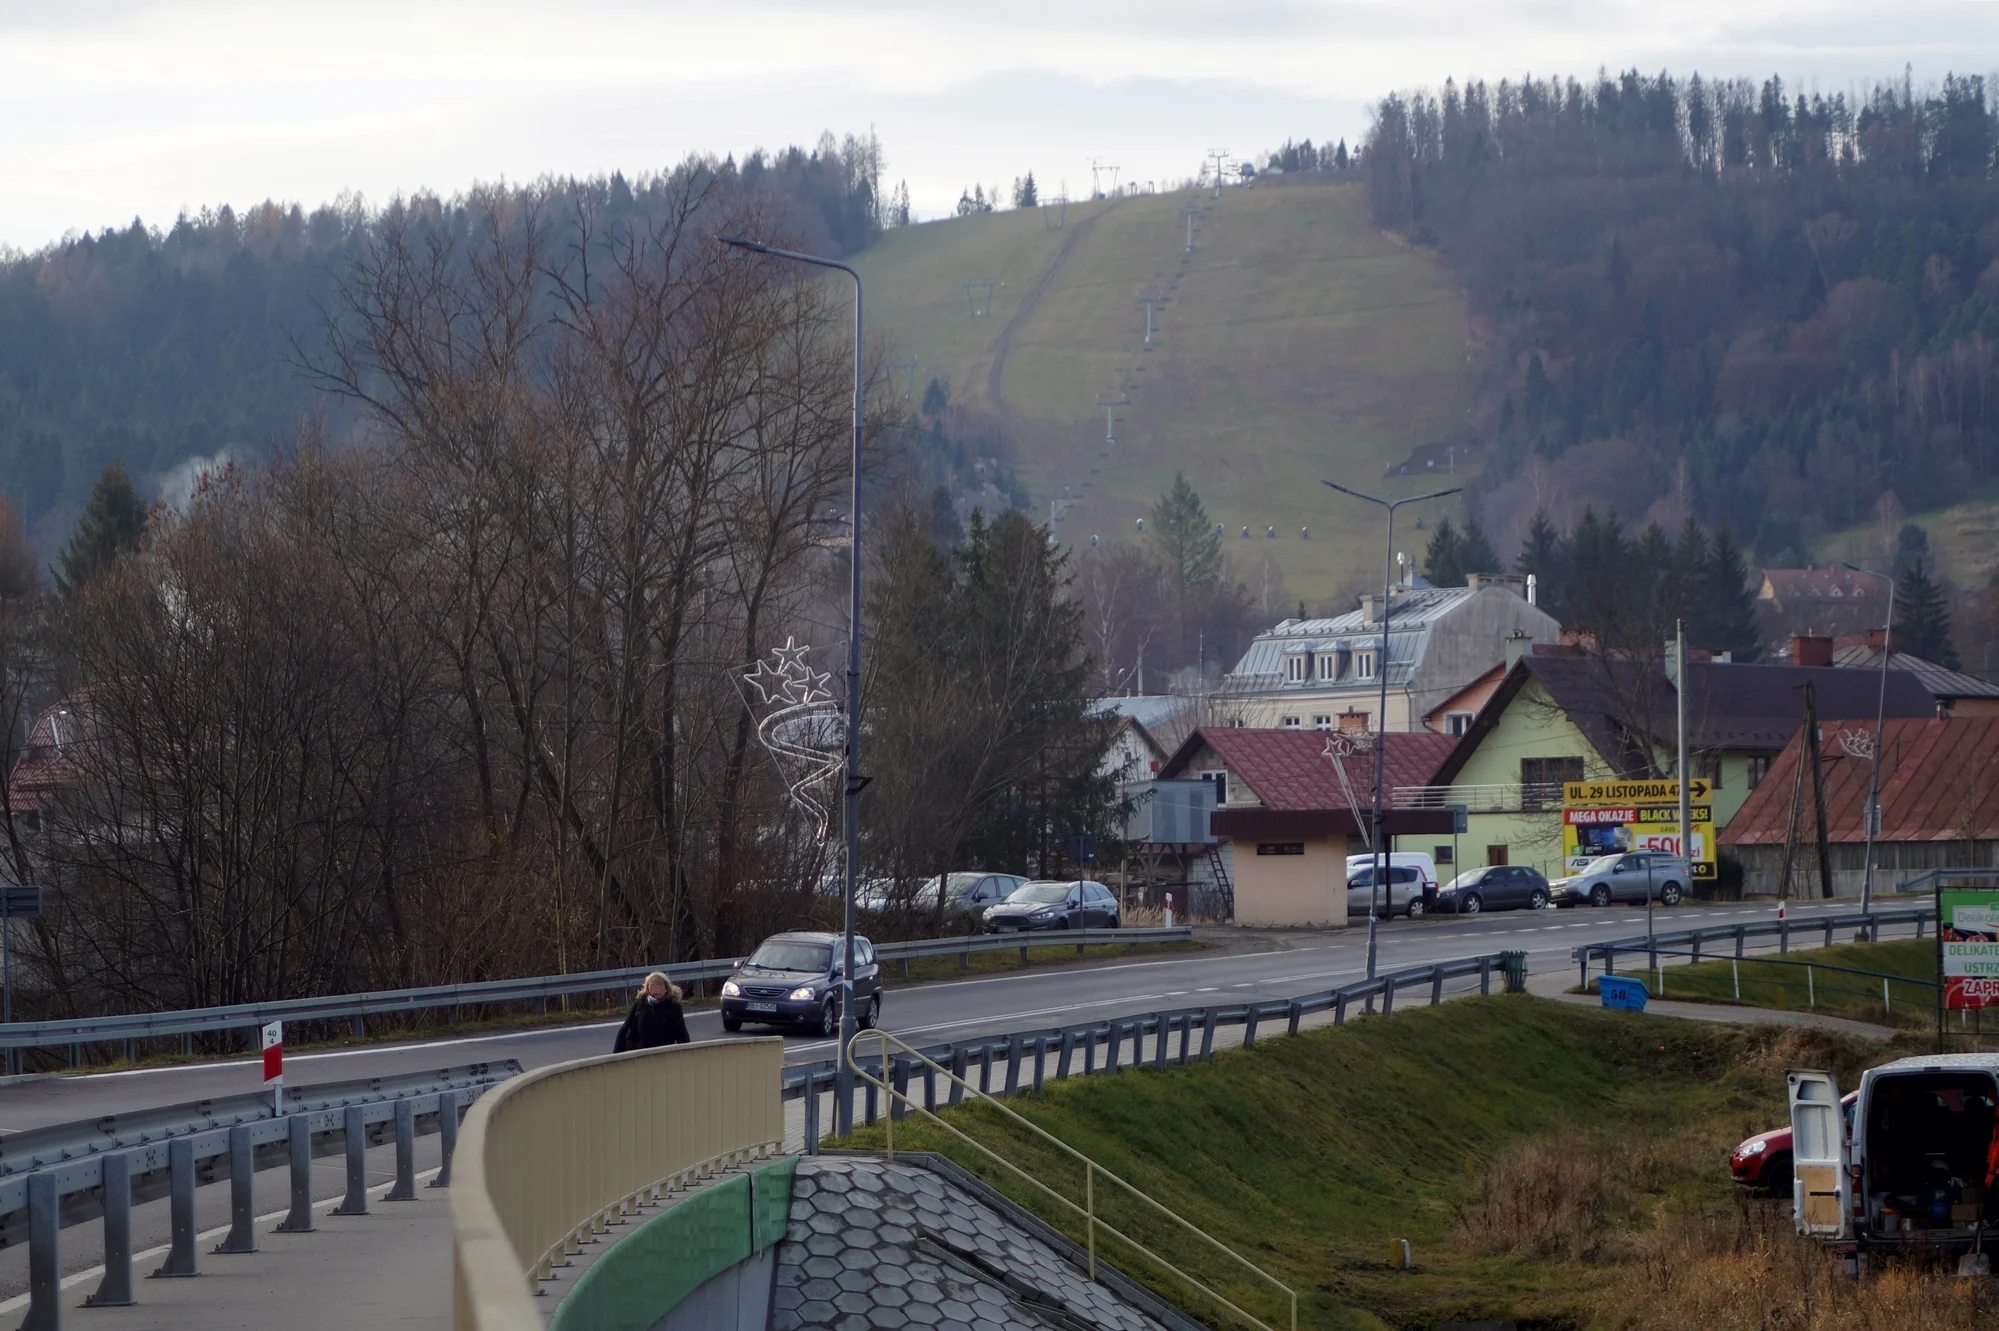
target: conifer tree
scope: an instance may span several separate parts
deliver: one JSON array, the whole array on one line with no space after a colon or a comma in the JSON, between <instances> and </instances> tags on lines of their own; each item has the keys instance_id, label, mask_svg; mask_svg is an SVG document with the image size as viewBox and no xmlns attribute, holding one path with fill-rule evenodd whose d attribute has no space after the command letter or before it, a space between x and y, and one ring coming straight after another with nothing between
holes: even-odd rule
<instances>
[{"instance_id":1,"label":"conifer tree","mask_svg":"<svg viewBox=\"0 0 1999 1331\"><path fill-rule=\"evenodd\" d=\"M1459 583L1467 581L1466 575L1477 573L1491 574L1501 572L1505 566L1475 516L1467 519L1458 543L1458 557L1461 573Z\"/></svg>"},{"instance_id":2,"label":"conifer tree","mask_svg":"<svg viewBox=\"0 0 1999 1331\"><path fill-rule=\"evenodd\" d=\"M1894 633L1896 646L1900 650L1951 669L1960 669L1961 662L1952 637L1951 615L1943 591L1927 572L1927 559L1917 556L1898 579L1896 590L1897 600Z\"/></svg>"},{"instance_id":3,"label":"conifer tree","mask_svg":"<svg viewBox=\"0 0 1999 1331\"><path fill-rule=\"evenodd\" d=\"M1464 585L1463 568L1460 559L1460 537L1451 520L1447 517L1440 520L1428 543L1424 563L1425 577L1437 587L1458 586Z\"/></svg>"},{"instance_id":4,"label":"conifer tree","mask_svg":"<svg viewBox=\"0 0 1999 1331\"><path fill-rule=\"evenodd\" d=\"M1755 611L1755 595L1743 550L1735 543L1727 525L1723 523L1712 538L1706 572L1695 598L1712 617L1705 645L1717 651L1728 651L1737 662L1753 662L1762 655L1763 642Z\"/></svg>"},{"instance_id":5,"label":"conifer tree","mask_svg":"<svg viewBox=\"0 0 1999 1331\"><path fill-rule=\"evenodd\" d=\"M71 595L112 565L121 554L136 553L147 526L148 506L139 498L123 465L114 463L106 468L95 486L74 534L59 556L58 589L63 595Z\"/></svg>"}]
</instances>

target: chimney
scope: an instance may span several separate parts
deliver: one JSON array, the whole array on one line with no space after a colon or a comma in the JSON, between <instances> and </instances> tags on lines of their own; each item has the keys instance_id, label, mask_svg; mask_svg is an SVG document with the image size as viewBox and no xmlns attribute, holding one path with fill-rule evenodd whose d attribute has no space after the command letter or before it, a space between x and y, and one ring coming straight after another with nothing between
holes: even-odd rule
<instances>
[{"instance_id":1,"label":"chimney","mask_svg":"<svg viewBox=\"0 0 1999 1331\"><path fill-rule=\"evenodd\" d=\"M1793 635L1790 641L1790 663L1795 666L1828 667L1832 665L1833 639L1825 636Z\"/></svg>"},{"instance_id":2,"label":"chimney","mask_svg":"<svg viewBox=\"0 0 1999 1331\"><path fill-rule=\"evenodd\" d=\"M1341 734L1364 735L1369 733L1368 724L1369 718L1367 713L1350 708L1338 714L1338 729Z\"/></svg>"},{"instance_id":3,"label":"chimney","mask_svg":"<svg viewBox=\"0 0 1999 1331\"><path fill-rule=\"evenodd\" d=\"M1878 652L1882 650L1884 639L1890 644L1890 653L1898 649L1896 645L1898 641L1893 634L1884 629L1875 628L1867 630L1867 644L1870 650Z\"/></svg>"},{"instance_id":4,"label":"chimney","mask_svg":"<svg viewBox=\"0 0 1999 1331\"><path fill-rule=\"evenodd\" d=\"M1530 573L1526 577L1526 599L1529 605L1537 605L1537 599L1538 579L1536 574Z\"/></svg>"},{"instance_id":5,"label":"chimney","mask_svg":"<svg viewBox=\"0 0 1999 1331\"><path fill-rule=\"evenodd\" d=\"M1533 641L1526 633L1517 630L1505 640L1505 664L1509 670L1531 651Z\"/></svg>"},{"instance_id":6,"label":"chimney","mask_svg":"<svg viewBox=\"0 0 1999 1331\"><path fill-rule=\"evenodd\" d=\"M1377 596L1371 592L1361 595L1360 604L1364 624L1369 624L1377 622Z\"/></svg>"}]
</instances>

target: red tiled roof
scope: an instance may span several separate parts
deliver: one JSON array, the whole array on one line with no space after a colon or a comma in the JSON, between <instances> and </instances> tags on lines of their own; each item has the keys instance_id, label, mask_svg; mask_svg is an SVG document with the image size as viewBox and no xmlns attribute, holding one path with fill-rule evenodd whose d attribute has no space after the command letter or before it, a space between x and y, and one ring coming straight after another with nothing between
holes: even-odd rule
<instances>
[{"instance_id":1,"label":"red tiled roof","mask_svg":"<svg viewBox=\"0 0 1999 1331\"><path fill-rule=\"evenodd\" d=\"M1305 811L1346 810L1347 798L1334 774L1325 748L1334 731L1290 729L1205 728L1192 734L1160 773L1171 776L1204 741L1269 809ZM1386 735L1384 788L1427 785L1459 737L1430 732L1391 732ZM1373 735L1358 735L1358 752L1342 760L1354 792L1365 802L1373 789Z\"/></svg>"},{"instance_id":2,"label":"red tiled roof","mask_svg":"<svg viewBox=\"0 0 1999 1331\"><path fill-rule=\"evenodd\" d=\"M67 702L47 709L40 714L31 730L26 751L16 764L7 783L8 801L11 811L19 813L43 808L58 787L75 776L74 748L80 740L80 730L74 709Z\"/></svg>"},{"instance_id":3,"label":"red tiled roof","mask_svg":"<svg viewBox=\"0 0 1999 1331\"><path fill-rule=\"evenodd\" d=\"M1999 716L1886 720L1884 727L1881 842L1911 842L1999 838ZM1873 736L1874 719L1822 722L1821 765L1831 842L1864 843L1863 813L1870 776L1870 762L1848 753L1842 734ZM1782 845L1787 837L1793 784L1801 750L1801 738L1795 735L1718 839L1724 845ZM1815 838L1808 771L1800 834L1803 841Z\"/></svg>"},{"instance_id":4,"label":"red tiled roof","mask_svg":"<svg viewBox=\"0 0 1999 1331\"><path fill-rule=\"evenodd\" d=\"M1763 577L1775 599L1781 602L1794 599L1871 600L1885 600L1886 592L1876 585L1880 580L1842 568L1821 568L1785 569L1767 568L1762 570Z\"/></svg>"}]
</instances>

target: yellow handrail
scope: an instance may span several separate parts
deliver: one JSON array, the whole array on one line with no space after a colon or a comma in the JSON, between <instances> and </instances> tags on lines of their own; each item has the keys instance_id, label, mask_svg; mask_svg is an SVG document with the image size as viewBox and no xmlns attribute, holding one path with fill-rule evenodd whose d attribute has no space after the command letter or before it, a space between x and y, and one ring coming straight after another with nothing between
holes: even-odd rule
<instances>
[{"instance_id":1,"label":"yellow handrail","mask_svg":"<svg viewBox=\"0 0 1999 1331\"><path fill-rule=\"evenodd\" d=\"M1297 1292L1171 1209L957 1075L896 1036L880 1030L856 1032L847 1046L848 1062L858 1077L882 1090L888 1100L886 1119L886 1155L894 1159L894 1101L899 1100L925 1115L978 1152L1082 1218L1085 1222L1089 1279L1096 1280L1096 1235L1099 1227L1262 1331L1276 1331L1268 1324L1126 1234L1096 1217L1094 1178L1100 1174L1277 1289L1289 1302L1290 1331L1297 1331ZM892 1085L868 1072L858 1056L859 1041L871 1035L879 1041L881 1071L888 1074L890 1044L933 1069L970 1094L990 1103L995 1109L1085 1166L1085 1199L1081 1206L977 1141Z\"/></svg>"}]
</instances>

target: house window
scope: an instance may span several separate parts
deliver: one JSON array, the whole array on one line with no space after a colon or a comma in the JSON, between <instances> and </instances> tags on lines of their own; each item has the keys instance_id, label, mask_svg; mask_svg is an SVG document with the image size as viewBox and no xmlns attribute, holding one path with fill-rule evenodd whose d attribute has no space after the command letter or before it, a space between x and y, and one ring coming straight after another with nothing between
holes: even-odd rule
<instances>
[{"instance_id":1,"label":"house window","mask_svg":"<svg viewBox=\"0 0 1999 1331\"><path fill-rule=\"evenodd\" d=\"M1748 789L1753 791L1768 773L1772 758L1766 755L1753 755L1746 758L1746 784Z\"/></svg>"},{"instance_id":2,"label":"house window","mask_svg":"<svg viewBox=\"0 0 1999 1331\"><path fill-rule=\"evenodd\" d=\"M1437 845L1433 849L1433 860L1437 865L1454 864L1454 845Z\"/></svg>"},{"instance_id":3,"label":"house window","mask_svg":"<svg viewBox=\"0 0 1999 1331\"><path fill-rule=\"evenodd\" d=\"M1200 779L1213 784L1215 788L1216 804L1218 808L1227 804L1228 776L1226 769L1211 769L1200 773Z\"/></svg>"},{"instance_id":4,"label":"house window","mask_svg":"<svg viewBox=\"0 0 1999 1331\"><path fill-rule=\"evenodd\" d=\"M1446 733L1455 736L1462 736L1467 733L1475 717L1475 713L1465 712L1454 712L1445 714Z\"/></svg>"},{"instance_id":5,"label":"house window","mask_svg":"<svg viewBox=\"0 0 1999 1331\"><path fill-rule=\"evenodd\" d=\"M1508 846L1504 844L1486 846L1487 866L1502 866L1508 864Z\"/></svg>"},{"instance_id":6,"label":"house window","mask_svg":"<svg viewBox=\"0 0 1999 1331\"><path fill-rule=\"evenodd\" d=\"M1579 757L1559 757L1555 758L1522 758L1521 763L1521 806L1524 811L1560 806L1562 800L1562 783L1584 780L1584 760Z\"/></svg>"},{"instance_id":7,"label":"house window","mask_svg":"<svg viewBox=\"0 0 1999 1331\"><path fill-rule=\"evenodd\" d=\"M1301 728L1301 717L1294 715L1288 715L1281 718L1281 722L1282 728L1294 729Z\"/></svg>"},{"instance_id":8,"label":"house window","mask_svg":"<svg viewBox=\"0 0 1999 1331\"><path fill-rule=\"evenodd\" d=\"M1333 726L1333 717L1329 714L1316 714L1313 718L1313 728L1317 730L1330 730Z\"/></svg>"},{"instance_id":9,"label":"house window","mask_svg":"<svg viewBox=\"0 0 1999 1331\"><path fill-rule=\"evenodd\" d=\"M1322 682L1329 682L1337 679L1338 653L1330 651L1323 651L1317 654L1317 679Z\"/></svg>"},{"instance_id":10,"label":"house window","mask_svg":"<svg viewBox=\"0 0 1999 1331\"><path fill-rule=\"evenodd\" d=\"M1256 853L1260 856L1303 856L1305 845L1301 842L1281 842L1279 843L1258 843Z\"/></svg>"},{"instance_id":11,"label":"house window","mask_svg":"<svg viewBox=\"0 0 1999 1331\"><path fill-rule=\"evenodd\" d=\"M1372 650L1356 651L1353 655L1353 679L1358 680L1371 680L1375 678L1375 667L1376 653Z\"/></svg>"},{"instance_id":12,"label":"house window","mask_svg":"<svg viewBox=\"0 0 1999 1331\"><path fill-rule=\"evenodd\" d=\"M1287 655L1285 659L1287 681L1293 683L1305 682L1308 678L1310 660L1308 655L1301 653Z\"/></svg>"}]
</instances>

